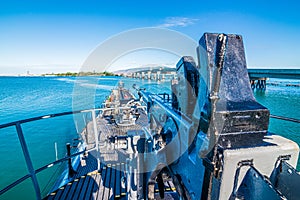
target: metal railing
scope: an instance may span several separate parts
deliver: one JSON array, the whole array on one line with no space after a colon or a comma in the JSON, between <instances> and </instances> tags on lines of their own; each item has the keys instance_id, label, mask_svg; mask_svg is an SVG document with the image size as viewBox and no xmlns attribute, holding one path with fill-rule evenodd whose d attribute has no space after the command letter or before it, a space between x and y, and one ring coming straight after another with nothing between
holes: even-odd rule
<instances>
[{"instance_id":1,"label":"metal railing","mask_svg":"<svg viewBox=\"0 0 300 200\"><path fill-rule=\"evenodd\" d=\"M40 116L12 122L0 125L0 129L11 127L15 126L17 134L25 160L28 172L26 175L16 180L4 188L0 190L0 195L1 195L23 182L29 178L31 178L33 186L35 191L36 199L42 199L40 187L39 182L38 184L37 174L42 171L61 163L69 160L74 157L78 156L84 153L95 149L99 150L98 140L95 138L95 147L89 150L85 149L84 150L70 155L66 155L65 157L55 161L49 163L37 169L34 169L33 164L28 148L27 143L24 136L22 128L22 124L40 120L52 118L61 116L72 115L80 113L84 113L91 112L94 132L96 138L98 133L97 129L96 120L96 111L100 111L103 109L91 109L89 110L82 110L69 112L65 112L54 114ZM98 168L100 164L100 160L98 156Z\"/></svg>"},{"instance_id":2,"label":"metal railing","mask_svg":"<svg viewBox=\"0 0 300 200\"><path fill-rule=\"evenodd\" d=\"M16 180L4 188L0 190L0 195L1 195L23 182L29 178L31 178L33 186L35 191L36 199L42 199L40 187L37 178L37 174L53 166L69 160L74 157L95 149L99 152L99 148L98 139L98 133L96 121L96 111L101 112L108 110L114 109L116 108L111 108L107 109L99 108L100 109L78 110L80 111L65 112L54 114L40 116L17 121L4 124L0 125L0 129L11 127L15 126L17 133L18 138L22 149L23 155L25 159L28 172L26 175ZM85 149L84 150L70 155L66 155L65 157L55 161L49 163L37 169L34 169L33 165L26 141L23 132L22 128L22 124L31 122L39 120L47 119L61 116L72 115L82 113L87 113L91 112L92 116L93 128L95 136L95 147L89 150ZM270 115L270 117L282 120L300 123L300 120L292 118L282 117L283 116ZM98 155L97 161L98 159L98 168L100 164L100 159ZM121 109L129 109L124 107L120 108ZM145 106L140 106L143 107Z\"/></svg>"},{"instance_id":3,"label":"metal railing","mask_svg":"<svg viewBox=\"0 0 300 200\"><path fill-rule=\"evenodd\" d=\"M118 109L120 111L126 109L130 109L130 107L118 107L116 108L102 108L83 110L59 113L40 116L12 122L0 125L0 129L11 127L15 126L20 144L22 149L23 155L25 159L28 172L26 175L16 180L12 183L8 185L4 188L0 190L0 196L11 189L23 182L29 178L31 178L33 186L35 191L36 199L42 199L40 187L37 178L37 174L42 171L61 163L67 161L70 163L70 159L77 156L85 153L88 151L97 150L99 153L99 146L97 125L96 120L97 116L101 116L102 113L106 111ZM77 152L71 155L68 153L65 157L55 161L49 163L37 169L34 169L31 157L29 153L28 147L25 139L21 125L25 123L52 118L69 115L79 114L80 113L91 113L93 126L93 130L95 139L95 147L91 149L85 149L82 151ZM98 154L97 161L99 169L100 163L100 158ZM143 106L138 106L138 108L146 108Z\"/></svg>"},{"instance_id":4,"label":"metal railing","mask_svg":"<svg viewBox=\"0 0 300 200\"><path fill-rule=\"evenodd\" d=\"M274 115L271 114L270 117L276 119L287 121L291 122L300 123L300 120L295 118L291 118L282 116Z\"/></svg>"}]
</instances>

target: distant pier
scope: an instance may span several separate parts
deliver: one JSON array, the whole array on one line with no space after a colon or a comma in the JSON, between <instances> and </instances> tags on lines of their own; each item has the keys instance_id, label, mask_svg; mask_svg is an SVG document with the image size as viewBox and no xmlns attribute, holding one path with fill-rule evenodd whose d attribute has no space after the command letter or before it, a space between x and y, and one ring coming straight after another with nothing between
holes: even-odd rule
<instances>
[{"instance_id":1,"label":"distant pier","mask_svg":"<svg viewBox=\"0 0 300 200\"><path fill-rule=\"evenodd\" d=\"M300 69L248 69L248 71L250 82L252 89L266 89L267 81L270 78L292 79L300 79ZM150 70L149 71L145 70L145 71L136 72L127 74L126 76L132 78L150 80L156 81L160 81L171 80L177 78L176 73L176 71L162 71L158 70L154 71Z\"/></svg>"},{"instance_id":2,"label":"distant pier","mask_svg":"<svg viewBox=\"0 0 300 200\"><path fill-rule=\"evenodd\" d=\"M167 72L156 71L156 72L149 71L145 71L143 72L139 72L128 74L127 77L141 79L149 80L160 81L170 80L176 78L177 76L175 71Z\"/></svg>"},{"instance_id":3,"label":"distant pier","mask_svg":"<svg viewBox=\"0 0 300 200\"><path fill-rule=\"evenodd\" d=\"M266 89L266 82L268 78L272 78L291 79L300 79L300 69L248 69L248 72L252 89Z\"/></svg>"}]
</instances>

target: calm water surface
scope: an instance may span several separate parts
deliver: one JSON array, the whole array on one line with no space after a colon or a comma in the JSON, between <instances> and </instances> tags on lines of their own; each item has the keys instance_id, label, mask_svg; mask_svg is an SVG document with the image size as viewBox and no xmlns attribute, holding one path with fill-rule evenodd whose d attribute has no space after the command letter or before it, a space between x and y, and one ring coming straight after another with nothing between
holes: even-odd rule
<instances>
[{"instance_id":1,"label":"calm water surface","mask_svg":"<svg viewBox=\"0 0 300 200\"><path fill-rule=\"evenodd\" d=\"M81 77L77 79L70 77L0 77L0 124L23 119L55 113L100 107L102 103L109 94L111 89L115 87L120 78L112 77ZM68 116L38 121L22 125L25 138L28 144L34 167L38 168L64 156L66 152L65 147L66 142L73 143L73 139L78 137L76 132L80 132L89 116L81 114L76 116L76 122L75 124L73 116ZM255 96L260 103L269 108L272 114L285 116L300 119L300 110L299 106L300 96L300 87L287 87L286 82L298 83L298 81L274 79L269 82L277 84L269 84L266 91L254 91ZM15 180L27 174L27 170L15 129L16 128L13 127L0 130L0 151L1 155L0 176L0 189ZM300 144L300 124L273 119L270 120L270 131L293 140ZM44 172L38 174L38 177L43 195L50 189L56 178L63 171L65 164L51 168ZM29 180L15 189L23 191L17 193L13 190L0 197L0 199L31 199L35 197ZM150 92L157 93L160 91L169 92L169 83L158 84L146 81L123 79L128 87L135 83L149 89Z\"/></svg>"}]
</instances>

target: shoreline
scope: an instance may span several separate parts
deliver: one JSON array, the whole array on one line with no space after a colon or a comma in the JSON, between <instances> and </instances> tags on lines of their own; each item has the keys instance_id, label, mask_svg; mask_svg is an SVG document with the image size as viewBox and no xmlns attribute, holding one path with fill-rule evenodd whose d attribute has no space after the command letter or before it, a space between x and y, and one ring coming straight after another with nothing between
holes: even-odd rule
<instances>
[{"instance_id":1,"label":"shoreline","mask_svg":"<svg viewBox=\"0 0 300 200\"><path fill-rule=\"evenodd\" d=\"M79 74L73 75L68 75L65 73L61 73L63 74L40 74L28 75L24 75L18 74L20 75L10 74L0 74L0 78L10 78L8 77L15 78L33 78L46 77L44 78L53 77L112 77L123 77L118 75L110 73L111 74L87 74L77 75ZM299 79L278 79L278 80L274 78L273 80L269 80L266 84L270 86L287 87L296 87L294 88L300 87L300 83ZM294 80L297 83L293 83ZM298 82L299 80L299 84Z\"/></svg>"}]
</instances>

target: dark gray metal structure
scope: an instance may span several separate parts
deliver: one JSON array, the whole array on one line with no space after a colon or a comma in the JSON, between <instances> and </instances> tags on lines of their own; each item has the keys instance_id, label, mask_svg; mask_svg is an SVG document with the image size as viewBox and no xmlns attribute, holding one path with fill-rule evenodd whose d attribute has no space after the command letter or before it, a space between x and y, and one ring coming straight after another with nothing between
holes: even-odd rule
<instances>
[{"instance_id":1,"label":"dark gray metal structure","mask_svg":"<svg viewBox=\"0 0 300 200\"><path fill-rule=\"evenodd\" d=\"M255 199L260 196L269 199L285 199L284 195L268 181L277 159L283 155L288 155L290 163L295 166L300 148L295 143L291 145L290 141L284 138L273 135L268 132L268 127L270 114L268 109L256 102L251 87L246 64L243 44L241 35L213 34L205 33L199 42L198 55L198 67L192 57L183 57L176 66L179 80L172 85L173 93L172 108L154 95L148 92L140 91L140 95L146 103L151 128L145 134L146 139L153 146L147 147L152 154L146 154L138 160L147 168L144 178L143 196L152 199L154 195L152 183L164 181L162 177L171 177L180 197L184 199ZM162 186L159 190L162 198L164 197ZM179 99L186 99L195 103L192 107L188 101ZM243 166L247 160L251 160L251 164ZM190 77L200 77L197 81ZM191 66L194 66L194 70L190 70Z\"/></svg>"}]
</instances>

